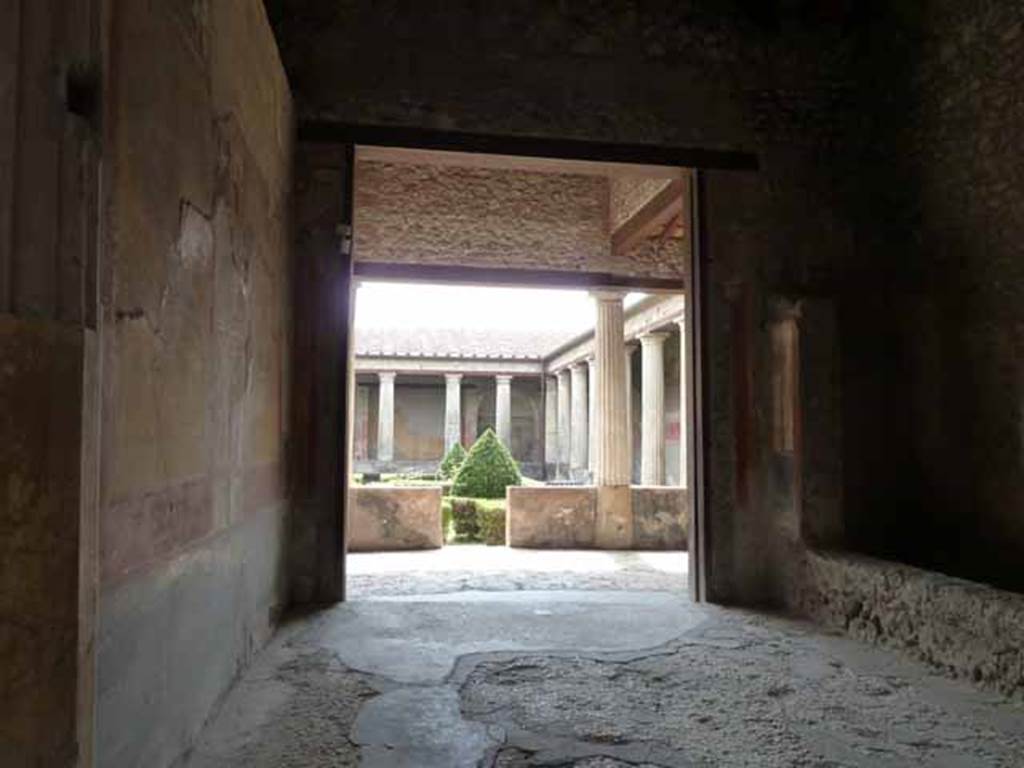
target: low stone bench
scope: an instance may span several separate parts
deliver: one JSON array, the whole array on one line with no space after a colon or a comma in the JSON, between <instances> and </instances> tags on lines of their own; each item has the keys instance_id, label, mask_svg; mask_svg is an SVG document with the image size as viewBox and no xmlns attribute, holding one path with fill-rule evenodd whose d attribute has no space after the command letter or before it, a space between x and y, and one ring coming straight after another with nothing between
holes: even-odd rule
<instances>
[{"instance_id":1,"label":"low stone bench","mask_svg":"<svg viewBox=\"0 0 1024 768\"><path fill-rule=\"evenodd\" d=\"M389 486L375 486L357 487L353 489L351 510L348 520L348 549L355 552L407 550L440 548L443 544L441 504L442 489L440 485L411 487Z\"/></svg>"},{"instance_id":2,"label":"low stone bench","mask_svg":"<svg viewBox=\"0 0 1024 768\"><path fill-rule=\"evenodd\" d=\"M898 563L850 553L809 550L794 566L795 600L790 607L818 623L842 631L862 641L898 648L954 677L965 678L978 685L1024 701L1024 595Z\"/></svg>"}]
</instances>

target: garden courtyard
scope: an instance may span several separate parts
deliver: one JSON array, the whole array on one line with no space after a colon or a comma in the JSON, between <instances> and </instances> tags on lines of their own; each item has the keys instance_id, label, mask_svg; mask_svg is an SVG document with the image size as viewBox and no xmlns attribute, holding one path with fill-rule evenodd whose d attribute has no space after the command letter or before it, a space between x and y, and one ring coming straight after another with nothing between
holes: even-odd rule
<instances>
[{"instance_id":1,"label":"garden courtyard","mask_svg":"<svg viewBox=\"0 0 1024 768\"><path fill-rule=\"evenodd\" d=\"M683 301L682 295L482 288L463 293L459 311L453 314L444 287L362 284L357 302L355 414L352 455L352 496L346 536L350 553L432 550L450 545L485 545L527 549L679 552L686 549L689 508L686 481ZM446 555L441 570L454 573L489 564L496 558ZM477 301L493 327L457 325L474 309L464 303ZM613 580L595 558L599 584L622 581L641 560L624 564ZM404 319L396 307L417 308L405 327L381 327ZM526 562L504 556L502 569L513 570ZM433 317L438 327L419 328L423 317Z\"/></svg>"}]
</instances>

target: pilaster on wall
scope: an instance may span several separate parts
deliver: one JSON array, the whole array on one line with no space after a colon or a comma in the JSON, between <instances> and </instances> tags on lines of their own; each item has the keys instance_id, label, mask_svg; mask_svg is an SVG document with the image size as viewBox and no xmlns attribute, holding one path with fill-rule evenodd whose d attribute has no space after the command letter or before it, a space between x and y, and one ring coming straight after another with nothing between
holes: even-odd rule
<instances>
[{"instance_id":1,"label":"pilaster on wall","mask_svg":"<svg viewBox=\"0 0 1024 768\"><path fill-rule=\"evenodd\" d=\"M351 223L351 147L299 146L296 164L296 241L293 253L294 264L295 358L293 449L294 510L290 544L292 569L290 575L292 598L297 603L330 603L344 598L345 513L348 464L351 442L351 409L354 362L349 337L354 307L351 257L346 228Z\"/></svg>"},{"instance_id":2,"label":"pilaster on wall","mask_svg":"<svg viewBox=\"0 0 1024 768\"><path fill-rule=\"evenodd\" d=\"M72 0L63 3L0 0L0 243L0 404L0 487L8 490L0 507L0 673L0 765L94 765L95 673L100 355L97 337L97 254L99 225L100 121L94 105L72 104L66 97L82 72L101 80L100 3Z\"/></svg>"}]
</instances>

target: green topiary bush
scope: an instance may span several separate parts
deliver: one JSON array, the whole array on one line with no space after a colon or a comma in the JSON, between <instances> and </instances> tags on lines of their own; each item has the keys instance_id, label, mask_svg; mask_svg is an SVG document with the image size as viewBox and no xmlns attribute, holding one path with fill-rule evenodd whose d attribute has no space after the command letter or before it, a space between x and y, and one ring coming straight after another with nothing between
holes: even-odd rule
<instances>
[{"instance_id":1,"label":"green topiary bush","mask_svg":"<svg viewBox=\"0 0 1024 768\"><path fill-rule=\"evenodd\" d=\"M452 480L465 460L467 453L461 444L457 442L450 448L440 464L438 473L442 480Z\"/></svg>"},{"instance_id":2,"label":"green topiary bush","mask_svg":"<svg viewBox=\"0 0 1024 768\"><path fill-rule=\"evenodd\" d=\"M485 499L452 497L442 500L442 509L447 543L484 543L490 545L501 545L505 543L506 523L505 501L501 499Z\"/></svg>"},{"instance_id":3,"label":"green topiary bush","mask_svg":"<svg viewBox=\"0 0 1024 768\"><path fill-rule=\"evenodd\" d=\"M496 499L504 498L507 485L519 486L522 482L522 477L518 466L506 447L500 441L492 429L488 428L471 448L455 477L452 492L452 496Z\"/></svg>"},{"instance_id":4,"label":"green topiary bush","mask_svg":"<svg viewBox=\"0 0 1024 768\"><path fill-rule=\"evenodd\" d=\"M491 502L480 500L477 507L477 513L480 539L487 545L504 545L506 541L506 512L504 500Z\"/></svg>"}]
</instances>

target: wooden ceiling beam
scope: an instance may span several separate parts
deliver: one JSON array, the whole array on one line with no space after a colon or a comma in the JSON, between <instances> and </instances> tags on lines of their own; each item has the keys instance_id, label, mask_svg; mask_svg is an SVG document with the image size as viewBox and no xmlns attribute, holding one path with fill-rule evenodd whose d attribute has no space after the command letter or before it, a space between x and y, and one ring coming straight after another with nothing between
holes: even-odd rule
<instances>
[{"instance_id":1,"label":"wooden ceiling beam","mask_svg":"<svg viewBox=\"0 0 1024 768\"><path fill-rule=\"evenodd\" d=\"M659 236L673 220L683 215L685 183L683 179L676 178L650 199L632 216L615 230L612 236L612 250L614 255L621 255L627 253L638 244L649 238Z\"/></svg>"}]
</instances>

